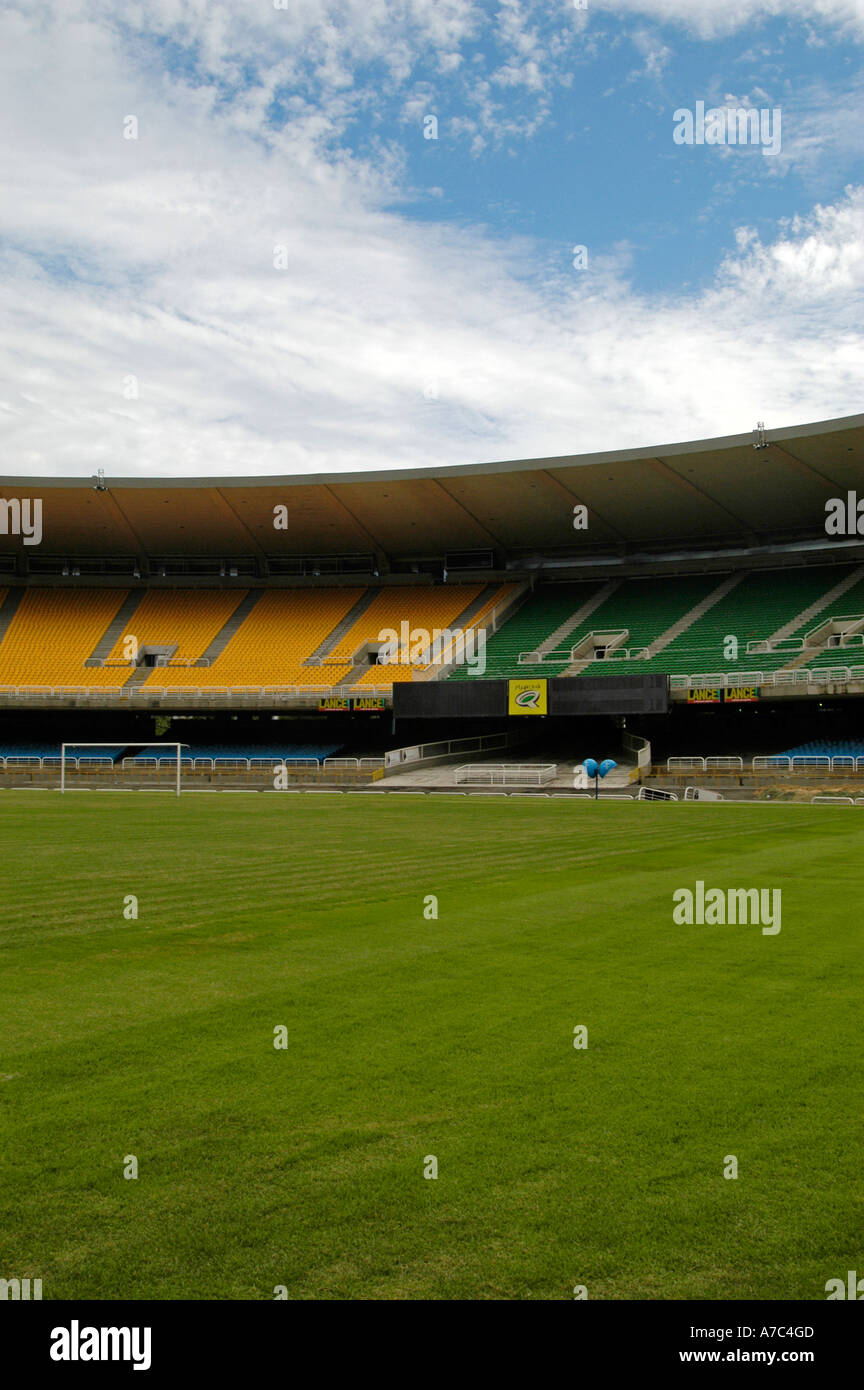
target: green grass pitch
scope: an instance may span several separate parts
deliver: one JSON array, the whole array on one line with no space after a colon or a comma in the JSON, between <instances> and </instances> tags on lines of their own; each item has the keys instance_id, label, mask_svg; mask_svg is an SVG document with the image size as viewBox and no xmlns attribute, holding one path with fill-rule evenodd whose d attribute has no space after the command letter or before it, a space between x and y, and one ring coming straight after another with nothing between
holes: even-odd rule
<instances>
[{"instance_id":1,"label":"green grass pitch","mask_svg":"<svg viewBox=\"0 0 864 1390\"><path fill-rule=\"evenodd\" d=\"M44 1298L271 1299L279 1285L294 1299L571 1299L580 1284L592 1299L825 1299L825 1281L861 1267L864 1196L861 1181L862 815L855 809L422 798L84 793L0 792L0 805L0 1277L42 1277ZM700 879L708 886L781 888L782 932L770 938L757 926L675 926L671 893ZM138 897L138 921L123 919L124 898ZM588 1027L588 1048L573 1048L575 1026ZM123 1178L126 1155L138 1158L138 1179ZM438 897L437 921L423 916L426 896ZM723 1178L728 1155L738 1158L738 1180ZM438 1159L438 1179L423 1177L427 1156ZM276 1027L287 1028L287 1048L273 1047Z\"/></svg>"}]
</instances>

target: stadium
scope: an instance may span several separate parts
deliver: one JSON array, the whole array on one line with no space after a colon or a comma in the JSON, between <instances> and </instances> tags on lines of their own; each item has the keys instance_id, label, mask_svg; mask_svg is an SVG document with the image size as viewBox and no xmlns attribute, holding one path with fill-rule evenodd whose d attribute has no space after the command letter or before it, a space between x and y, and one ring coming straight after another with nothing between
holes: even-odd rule
<instances>
[{"instance_id":1,"label":"stadium","mask_svg":"<svg viewBox=\"0 0 864 1390\"><path fill-rule=\"evenodd\" d=\"M827 1275L855 1267L859 1182L847 1135L857 1119L846 1079L857 1054L859 805L864 805L864 549L855 493L864 465L864 415L645 449L424 470L250 479L4 478L0 484L0 802L4 963L5 1262L62 1299L386 1298L822 1299ZM673 916L674 895L705 888L784 897L781 917Z\"/></svg>"},{"instance_id":2,"label":"stadium","mask_svg":"<svg viewBox=\"0 0 864 1390\"><path fill-rule=\"evenodd\" d=\"M145 788L180 781L189 789L274 785L373 791L532 790L572 795L585 757L611 758L618 764L604 790L625 796L848 797L864 764L858 702L864 690L864 557L855 490L861 471L864 416L790 429L618 453L369 475L243 480L3 479L0 507L0 702L5 713L0 768L7 787L55 786L62 757L63 786Z\"/></svg>"}]
</instances>

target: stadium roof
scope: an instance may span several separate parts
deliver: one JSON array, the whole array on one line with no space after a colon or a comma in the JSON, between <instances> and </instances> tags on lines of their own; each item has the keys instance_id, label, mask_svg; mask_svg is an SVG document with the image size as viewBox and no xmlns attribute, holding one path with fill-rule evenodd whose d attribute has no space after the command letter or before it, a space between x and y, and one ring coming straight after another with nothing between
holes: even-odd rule
<instances>
[{"instance_id":1,"label":"stadium roof","mask_svg":"<svg viewBox=\"0 0 864 1390\"><path fill-rule=\"evenodd\" d=\"M648 547L713 545L728 546L825 537L825 503L864 484L864 414L806 425L750 434L646 448L456 467L290 477L145 479L137 477L106 478L100 491L93 478L0 477L0 498L42 498L43 511L41 554L218 557L242 555L261 559L307 555L375 554L390 560L441 556L447 552L493 550L499 557L570 556L614 550L624 553ZM0 533L0 554L21 553L21 537ZM588 507L588 531L573 530L574 506ZM274 529L274 507L287 507L287 529Z\"/></svg>"}]
</instances>

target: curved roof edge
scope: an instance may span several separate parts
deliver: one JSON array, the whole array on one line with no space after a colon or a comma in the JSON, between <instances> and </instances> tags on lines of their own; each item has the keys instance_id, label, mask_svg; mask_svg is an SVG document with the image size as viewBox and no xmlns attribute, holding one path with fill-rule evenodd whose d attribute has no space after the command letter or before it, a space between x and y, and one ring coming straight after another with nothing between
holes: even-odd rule
<instances>
[{"instance_id":1,"label":"curved roof edge","mask_svg":"<svg viewBox=\"0 0 864 1390\"><path fill-rule=\"evenodd\" d=\"M152 476L136 475L105 476L105 484L112 489L129 488L187 489L196 486L205 488L306 486L405 481L478 475L492 476L498 474L547 470L551 468L578 468L738 449L753 445L757 432L755 428L747 433L638 448L475 464L307 474L270 474L249 476L209 475ZM768 445L864 427L863 413L800 425L764 430L764 437ZM63 476L1 474L0 488L13 487L65 488L91 486L95 472L87 475Z\"/></svg>"}]
</instances>

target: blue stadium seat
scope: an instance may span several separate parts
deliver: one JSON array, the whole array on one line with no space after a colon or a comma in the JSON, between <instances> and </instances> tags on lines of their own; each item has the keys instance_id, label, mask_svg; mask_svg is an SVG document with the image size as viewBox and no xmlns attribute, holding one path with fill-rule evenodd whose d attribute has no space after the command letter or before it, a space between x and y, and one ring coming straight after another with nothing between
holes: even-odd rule
<instances>
[{"instance_id":1,"label":"blue stadium seat","mask_svg":"<svg viewBox=\"0 0 864 1390\"><path fill-rule=\"evenodd\" d=\"M834 757L842 756L847 757L864 757L864 739L841 739L837 740L824 739L813 740L786 750L781 756L796 757L811 756Z\"/></svg>"}]
</instances>

